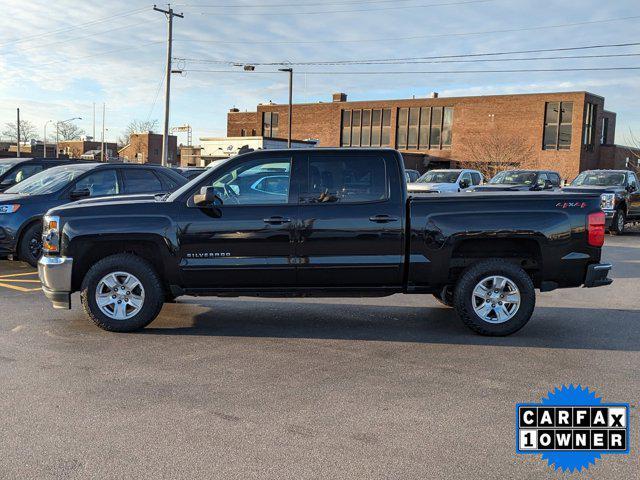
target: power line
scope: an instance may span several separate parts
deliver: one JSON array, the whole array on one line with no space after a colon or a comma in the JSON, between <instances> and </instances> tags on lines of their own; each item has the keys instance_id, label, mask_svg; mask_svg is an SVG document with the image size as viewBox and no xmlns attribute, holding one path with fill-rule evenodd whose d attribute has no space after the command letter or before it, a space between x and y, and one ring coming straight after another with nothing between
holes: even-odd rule
<instances>
[{"instance_id":1,"label":"power line","mask_svg":"<svg viewBox=\"0 0 640 480\"><path fill-rule=\"evenodd\" d=\"M483 35L503 33L513 33L571 27L614 22L635 20L640 19L640 15L636 16L621 17L598 20L549 25L496 30L492 30L469 32L455 32L399 37L392 37L361 39L343 40L305 40L301 41L297 40L291 41L230 41L210 40L174 39L175 42L187 42L217 44L285 45L290 44L324 44L347 43L368 43L398 41L411 40L418 40L427 38L450 37L457 37Z\"/></svg>"},{"instance_id":2,"label":"power line","mask_svg":"<svg viewBox=\"0 0 640 480\"><path fill-rule=\"evenodd\" d=\"M65 33L79 29L85 28L116 19L132 16L147 10L147 7L144 7L109 16L96 19L83 23L77 24L69 27L65 27L55 30L32 35L5 42L0 44L0 47L13 44L26 42L31 40L58 34Z\"/></svg>"},{"instance_id":3,"label":"power line","mask_svg":"<svg viewBox=\"0 0 640 480\"><path fill-rule=\"evenodd\" d=\"M288 3L248 4L192 4L184 3L173 5L189 8L239 8L243 9L248 8L263 8L286 7L317 7L319 3L316 2L312 3ZM412 2L417 0L356 0L358 1L342 2L323 2L323 5L338 5L342 6L368 4L380 4L391 3L396 4L400 2Z\"/></svg>"},{"instance_id":4,"label":"power line","mask_svg":"<svg viewBox=\"0 0 640 480\"><path fill-rule=\"evenodd\" d=\"M423 63L420 61L443 60L466 58L470 57L475 58L489 56L516 55L539 53L561 52L596 49L640 46L640 42L631 42L627 43L603 44L571 47L563 47L547 49L537 49L504 51L448 55L440 55L420 57L391 58L383 59L349 60L323 61L297 62L285 61L287 62L244 62L225 60L202 59L183 57L176 59L198 63L206 63L226 65L238 65L247 64L261 66L298 65L313 66L374 64ZM612 54L576 56L538 57L537 58L503 59L504 60L524 60L574 58L603 58L621 56L634 56L638 54L633 53L631 54Z\"/></svg>"},{"instance_id":5,"label":"power line","mask_svg":"<svg viewBox=\"0 0 640 480\"><path fill-rule=\"evenodd\" d=\"M442 60L389 61L385 62L380 61L345 63L330 63L330 62L318 64L309 63L303 65L321 65L325 66L338 65L393 65L416 64L432 64L455 63L471 63L494 62L523 61L549 60L572 59L614 58L636 57L640 55L640 53L627 53L625 54L582 55L572 56L550 56L546 57L502 58L478 59ZM179 60L190 61L196 63L204 63L237 66L242 62L212 61L183 58ZM262 64L258 64L250 62L246 62L246 64L253 65L263 65L268 66L296 64L295 62L290 62Z\"/></svg>"},{"instance_id":6,"label":"power line","mask_svg":"<svg viewBox=\"0 0 640 480\"><path fill-rule=\"evenodd\" d=\"M562 68L540 69L519 69L497 70L476 70L422 71L317 71L296 71L295 75L378 75L429 74L467 74L490 73L525 73L548 72L566 72L589 71L631 71L640 70L640 66L636 67L604 67L582 68ZM195 69L188 69L183 72L208 73L229 73L246 74L247 72L240 70L217 70ZM253 71L248 74L281 74L277 71Z\"/></svg>"},{"instance_id":7,"label":"power line","mask_svg":"<svg viewBox=\"0 0 640 480\"><path fill-rule=\"evenodd\" d=\"M209 16L280 16L303 15L314 15L340 13L369 12L417 8L428 8L446 6L453 6L493 2L494 0L466 0L454 2L425 4L419 5L396 5L389 7L370 8L362 9L332 10L319 10L302 12L296 11L284 11L276 13L262 13L258 12L248 13L222 13L218 12L214 13L204 12L200 12L200 15Z\"/></svg>"}]
</instances>

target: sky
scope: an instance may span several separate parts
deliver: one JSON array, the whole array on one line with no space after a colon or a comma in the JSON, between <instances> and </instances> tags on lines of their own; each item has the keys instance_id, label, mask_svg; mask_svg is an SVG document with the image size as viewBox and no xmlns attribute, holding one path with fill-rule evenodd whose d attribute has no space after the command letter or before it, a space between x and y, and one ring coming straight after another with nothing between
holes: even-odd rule
<instances>
[{"instance_id":1,"label":"sky","mask_svg":"<svg viewBox=\"0 0 640 480\"><path fill-rule=\"evenodd\" d=\"M640 46L487 57L463 57L483 62L370 65L294 65L298 62L393 59L566 48L640 42L638 0L372 0L298 0L183 0L171 6L185 16L174 20L174 68L184 72L171 75L171 126L191 124L195 144L201 136L226 136L226 114L231 107L253 111L260 102L287 103L288 79L276 66L258 65L255 72L244 72L241 67L215 62L252 63L292 62L294 70L294 102L331 101L332 92L346 92L351 100L364 100L423 97L436 90L442 96L452 96L585 90L605 97L605 108L617 112L616 143L629 143L631 131L640 138L640 70L497 73L456 73L465 70L487 70L640 67ZM34 123L41 137L45 122L81 117L76 123L91 136L93 129L93 104L97 104L96 135L100 139L103 102L106 106L106 139L114 142L131 120L158 120L158 132L162 129L167 28L166 18L146 2L135 0L83 1L73 0L3 0L0 26L0 130L15 119L16 106L21 108L21 117ZM608 58L580 58L489 62L487 58L518 58L624 54L628 55ZM370 72L400 72L416 73L374 75ZM179 142L186 143L186 134L179 134Z\"/></svg>"}]
</instances>

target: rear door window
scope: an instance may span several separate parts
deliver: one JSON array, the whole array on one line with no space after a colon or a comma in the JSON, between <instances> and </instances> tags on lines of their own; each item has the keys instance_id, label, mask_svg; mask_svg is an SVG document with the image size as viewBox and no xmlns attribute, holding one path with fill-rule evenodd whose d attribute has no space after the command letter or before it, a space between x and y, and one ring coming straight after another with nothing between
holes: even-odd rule
<instances>
[{"instance_id":1,"label":"rear door window","mask_svg":"<svg viewBox=\"0 0 640 480\"><path fill-rule=\"evenodd\" d=\"M17 168L10 173L4 180L6 182L19 183L36 174L43 170L43 164L27 164Z\"/></svg>"},{"instance_id":2,"label":"rear door window","mask_svg":"<svg viewBox=\"0 0 640 480\"><path fill-rule=\"evenodd\" d=\"M148 169L130 169L126 168L121 170L123 181L124 193L128 194L149 193L158 193L163 191L162 185L159 179L154 172Z\"/></svg>"},{"instance_id":3,"label":"rear door window","mask_svg":"<svg viewBox=\"0 0 640 480\"><path fill-rule=\"evenodd\" d=\"M480 185L482 181L482 177L480 173L476 172L472 172L471 175L472 181L472 185L477 186L475 185Z\"/></svg>"},{"instance_id":4,"label":"rear door window","mask_svg":"<svg viewBox=\"0 0 640 480\"><path fill-rule=\"evenodd\" d=\"M318 158L311 156L308 167L307 192L301 195L301 203L351 203L381 201L388 197L387 177L385 162L382 157L374 156L350 156L336 155L335 157L325 156Z\"/></svg>"},{"instance_id":5,"label":"rear door window","mask_svg":"<svg viewBox=\"0 0 640 480\"><path fill-rule=\"evenodd\" d=\"M552 173L548 174L548 176L551 181L553 186L558 187L560 186L561 180L559 175L554 173Z\"/></svg>"}]
</instances>

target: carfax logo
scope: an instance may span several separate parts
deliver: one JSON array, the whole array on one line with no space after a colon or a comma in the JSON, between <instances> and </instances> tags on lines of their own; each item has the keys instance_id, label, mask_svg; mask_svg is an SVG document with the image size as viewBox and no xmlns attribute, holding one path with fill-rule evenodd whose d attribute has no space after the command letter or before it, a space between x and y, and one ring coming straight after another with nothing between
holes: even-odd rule
<instances>
[{"instance_id":1,"label":"carfax logo","mask_svg":"<svg viewBox=\"0 0 640 480\"><path fill-rule=\"evenodd\" d=\"M516 453L521 454L542 454L542 458L557 470L562 470L570 472L586 469L604 454L629 454L629 403L605 403L592 391L585 387L571 385L558 388L551 392L538 404L517 404L516 409Z\"/></svg>"}]
</instances>

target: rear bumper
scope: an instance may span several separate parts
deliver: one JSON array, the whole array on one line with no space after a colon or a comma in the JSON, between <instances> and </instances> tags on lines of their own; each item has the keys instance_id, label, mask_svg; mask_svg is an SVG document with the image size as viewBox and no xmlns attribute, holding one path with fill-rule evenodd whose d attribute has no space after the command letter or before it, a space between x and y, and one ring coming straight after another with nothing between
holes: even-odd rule
<instances>
[{"instance_id":1,"label":"rear bumper","mask_svg":"<svg viewBox=\"0 0 640 480\"><path fill-rule=\"evenodd\" d=\"M614 281L607 277L612 267L612 264L592 264L588 266L583 286L586 288L590 288L609 285Z\"/></svg>"},{"instance_id":2,"label":"rear bumper","mask_svg":"<svg viewBox=\"0 0 640 480\"><path fill-rule=\"evenodd\" d=\"M54 257L42 256L39 261L38 266L38 272L44 294L52 303L54 308L59 309L71 309L71 285L73 262L73 258L61 257Z\"/></svg>"}]
</instances>

